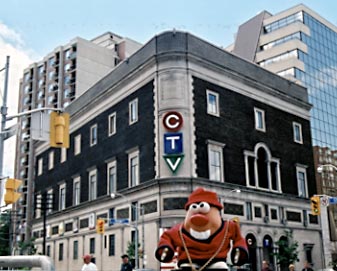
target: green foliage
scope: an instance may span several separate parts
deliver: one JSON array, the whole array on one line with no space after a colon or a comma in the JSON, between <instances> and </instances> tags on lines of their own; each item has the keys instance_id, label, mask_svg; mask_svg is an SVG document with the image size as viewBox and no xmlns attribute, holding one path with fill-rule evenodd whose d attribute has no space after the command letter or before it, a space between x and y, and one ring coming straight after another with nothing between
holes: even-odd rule
<instances>
[{"instance_id":1,"label":"green foliage","mask_svg":"<svg viewBox=\"0 0 337 271\"><path fill-rule=\"evenodd\" d=\"M9 241L10 233L10 212L8 211L9 212L4 212L0 214L0 256L5 256L10 255L10 245Z\"/></svg>"},{"instance_id":2,"label":"green foliage","mask_svg":"<svg viewBox=\"0 0 337 271\"><path fill-rule=\"evenodd\" d=\"M37 250L34 243L36 239L35 237L34 237L27 241L20 241L18 245L22 254L30 255L34 255L35 254Z\"/></svg>"},{"instance_id":3,"label":"green foliage","mask_svg":"<svg viewBox=\"0 0 337 271\"><path fill-rule=\"evenodd\" d=\"M135 259L135 244L134 240L133 242L128 241L130 242L128 242L127 253L130 259ZM138 242L138 257L141 257L141 255L139 251L140 245Z\"/></svg>"},{"instance_id":4,"label":"green foliage","mask_svg":"<svg viewBox=\"0 0 337 271\"><path fill-rule=\"evenodd\" d=\"M280 264L282 268L283 267L288 267L288 265L297 261L299 261L298 254L298 242L293 239L293 234L291 230L286 230L284 232L285 234L285 238L281 238L279 241L275 242L277 246L278 245L279 249L278 253L272 253L273 256L276 256L277 262L277 264Z\"/></svg>"}]
</instances>

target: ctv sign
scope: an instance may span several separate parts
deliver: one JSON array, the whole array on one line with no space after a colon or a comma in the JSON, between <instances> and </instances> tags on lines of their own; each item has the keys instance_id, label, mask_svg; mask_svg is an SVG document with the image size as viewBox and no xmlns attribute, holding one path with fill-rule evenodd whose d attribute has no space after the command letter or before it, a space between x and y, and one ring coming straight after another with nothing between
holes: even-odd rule
<instances>
[{"instance_id":1,"label":"ctv sign","mask_svg":"<svg viewBox=\"0 0 337 271\"><path fill-rule=\"evenodd\" d=\"M175 173L179 167L182 161L184 156L183 151L183 134L179 131L183 124L183 117L179 112L171 111L164 115L163 120L163 127L170 133L164 133L164 158L171 171Z\"/></svg>"}]
</instances>

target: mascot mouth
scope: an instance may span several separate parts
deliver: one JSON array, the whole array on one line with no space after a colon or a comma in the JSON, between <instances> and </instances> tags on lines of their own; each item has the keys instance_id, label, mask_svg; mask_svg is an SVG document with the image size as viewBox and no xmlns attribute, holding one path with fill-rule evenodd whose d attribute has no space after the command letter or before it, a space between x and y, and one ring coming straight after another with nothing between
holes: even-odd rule
<instances>
[{"instance_id":1,"label":"mascot mouth","mask_svg":"<svg viewBox=\"0 0 337 271\"><path fill-rule=\"evenodd\" d=\"M209 223L209 218L207 216L200 214L197 214L193 215L190 219L191 223L196 226L201 227L207 225L208 221Z\"/></svg>"}]
</instances>

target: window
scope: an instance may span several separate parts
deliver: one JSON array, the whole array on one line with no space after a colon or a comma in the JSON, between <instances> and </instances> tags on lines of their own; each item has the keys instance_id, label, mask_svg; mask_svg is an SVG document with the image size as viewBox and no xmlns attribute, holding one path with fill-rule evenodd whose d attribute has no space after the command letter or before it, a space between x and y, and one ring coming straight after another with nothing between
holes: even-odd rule
<instances>
[{"instance_id":1,"label":"window","mask_svg":"<svg viewBox=\"0 0 337 271\"><path fill-rule=\"evenodd\" d=\"M265 114L264 110L258 109L259 108L254 108L255 122L255 129L259 131L265 132L266 131L265 122Z\"/></svg>"},{"instance_id":2,"label":"window","mask_svg":"<svg viewBox=\"0 0 337 271\"><path fill-rule=\"evenodd\" d=\"M74 140L75 140L74 153L76 155L80 154L81 152L81 135L77 135Z\"/></svg>"},{"instance_id":3,"label":"window","mask_svg":"<svg viewBox=\"0 0 337 271\"><path fill-rule=\"evenodd\" d=\"M97 143L97 124L93 125L90 129L90 146L96 145Z\"/></svg>"},{"instance_id":4,"label":"window","mask_svg":"<svg viewBox=\"0 0 337 271\"><path fill-rule=\"evenodd\" d=\"M39 158L38 161L38 176L41 175L42 175L43 169L43 158Z\"/></svg>"},{"instance_id":5,"label":"window","mask_svg":"<svg viewBox=\"0 0 337 271\"><path fill-rule=\"evenodd\" d=\"M108 135L110 136L115 134L116 132L116 112L112 113L114 114L109 115L109 122L108 133L109 133Z\"/></svg>"},{"instance_id":6,"label":"window","mask_svg":"<svg viewBox=\"0 0 337 271\"><path fill-rule=\"evenodd\" d=\"M73 243L73 258L74 260L78 259L78 242L76 239Z\"/></svg>"},{"instance_id":7,"label":"window","mask_svg":"<svg viewBox=\"0 0 337 271\"><path fill-rule=\"evenodd\" d=\"M128 155L128 163L129 181L129 187L131 187L135 186L139 184L139 152L137 149L136 151L130 152Z\"/></svg>"},{"instance_id":8,"label":"window","mask_svg":"<svg viewBox=\"0 0 337 271\"><path fill-rule=\"evenodd\" d=\"M60 162L62 163L66 161L67 157L67 149L65 148L61 148L61 155Z\"/></svg>"},{"instance_id":9,"label":"window","mask_svg":"<svg viewBox=\"0 0 337 271\"><path fill-rule=\"evenodd\" d=\"M59 188L59 210L64 210L66 206L66 184L64 183L65 184L61 184Z\"/></svg>"},{"instance_id":10,"label":"window","mask_svg":"<svg viewBox=\"0 0 337 271\"><path fill-rule=\"evenodd\" d=\"M75 206L80 204L80 176L76 177L75 177L73 181L73 205Z\"/></svg>"},{"instance_id":11,"label":"window","mask_svg":"<svg viewBox=\"0 0 337 271\"><path fill-rule=\"evenodd\" d=\"M296 166L297 185L298 187L298 196L301 197L307 198L308 196L307 184L307 180L306 167L304 166Z\"/></svg>"},{"instance_id":12,"label":"window","mask_svg":"<svg viewBox=\"0 0 337 271\"><path fill-rule=\"evenodd\" d=\"M59 255L58 259L59 261L63 261L64 246L63 243L59 243Z\"/></svg>"},{"instance_id":13,"label":"window","mask_svg":"<svg viewBox=\"0 0 337 271\"><path fill-rule=\"evenodd\" d=\"M223 156L223 149L225 145L225 144L220 143L208 140L207 142L208 146L208 163L209 175L209 179L214 180L220 181L224 181L224 177Z\"/></svg>"},{"instance_id":14,"label":"window","mask_svg":"<svg viewBox=\"0 0 337 271\"><path fill-rule=\"evenodd\" d=\"M281 192L280 167L280 159L272 157L271 153L268 147L263 143L257 143L253 151L244 151L245 166L246 172L246 182L248 187L258 188L262 190L267 190L277 192Z\"/></svg>"},{"instance_id":15,"label":"window","mask_svg":"<svg viewBox=\"0 0 337 271\"><path fill-rule=\"evenodd\" d=\"M138 99L136 99L132 101L129 104L129 123L130 125L138 121Z\"/></svg>"},{"instance_id":16,"label":"window","mask_svg":"<svg viewBox=\"0 0 337 271\"><path fill-rule=\"evenodd\" d=\"M108 190L107 188L108 194L110 194L116 192L117 177L117 173L116 160L113 161L107 164L107 172L108 180L107 179L108 186Z\"/></svg>"},{"instance_id":17,"label":"window","mask_svg":"<svg viewBox=\"0 0 337 271\"><path fill-rule=\"evenodd\" d=\"M50 170L54 168L54 151L53 151L49 152L48 169Z\"/></svg>"},{"instance_id":18,"label":"window","mask_svg":"<svg viewBox=\"0 0 337 271\"><path fill-rule=\"evenodd\" d=\"M109 236L109 256L114 256L115 254L115 236L116 235L112 234L110 235Z\"/></svg>"},{"instance_id":19,"label":"window","mask_svg":"<svg viewBox=\"0 0 337 271\"><path fill-rule=\"evenodd\" d=\"M293 132L294 142L301 144L303 144L302 132L302 128L301 124L294 122L293 123Z\"/></svg>"},{"instance_id":20,"label":"window","mask_svg":"<svg viewBox=\"0 0 337 271\"><path fill-rule=\"evenodd\" d=\"M89 201L95 200L97 196L97 171L96 169L89 172Z\"/></svg>"},{"instance_id":21,"label":"window","mask_svg":"<svg viewBox=\"0 0 337 271\"><path fill-rule=\"evenodd\" d=\"M207 95L207 113L216 116L220 116L219 109L219 97L218 93L208 90L206 91Z\"/></svg>"},{"instance_id":22,"label":"window","mask_svg":"<svg viewBox=\"0 0 337 271\"><path fill-rule=\"evenodd\" d=\"M95 238L90 238L89 241L89 252L90 254L94 254L95 252Z\"/></svg>"}]
</instances>

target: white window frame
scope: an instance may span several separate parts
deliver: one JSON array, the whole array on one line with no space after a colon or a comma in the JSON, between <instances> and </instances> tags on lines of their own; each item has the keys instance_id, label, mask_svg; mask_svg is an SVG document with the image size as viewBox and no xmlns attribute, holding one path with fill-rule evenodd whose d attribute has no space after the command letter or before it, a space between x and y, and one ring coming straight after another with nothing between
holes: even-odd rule
<instances>
[{"instance_id":1,"label":"white window frame","mask_svg":"<svg viewBox=\"0 0 337 271\"><path fill-rule=\"evenodd\" d=\"M39 158L38 161L38 174L37 172L38 176L42 175L43 171L43 158Z\"/></svg>"},{"instance_id":2,"label":"white window frame","mask_svg":"<svg viewBox=\"0 0 337 271\"><path fill-rule=\"evenodd\" d=\"M64 183L59 186L59 210L64 210L66 207L66 184Z\"/></svg>"},{"instance_id":3,"label":"white window frame","mask_svg":"<svg viewBox=\"0 0 337 271\"><path fill-rule=\"evenodd\" d=\"M97 169L93 169L95 170L91 170L88 175L88 188L89 195L88 197L89 201L95 200L97 197ZM92 178L95 178L95 181L93 182L92 183Z\"/></svg>"},{"instance_id":4,"label":"white window frame","mask_svg":"<svg viewBox=\"0 0 337 271\"><path fill-rule=\"evenodd\" d=\"M209 175L209 179L218 181L223 182L224 182L224 166L223 153L223 149L225 146L225 144L218 142L213 141L211 140L207 140L208 154L208 165ZM215 177L214 170L215 166L212 165L211 157L213 152L215 152L219 154L218 168L219 168L218 172Z\"/></svg>"},{"instance_id":5,"label":"white window frame","mask_svg":"<svg viewBox=\"0 0 337 271\"><path fill-rule=\"evenodd\" d=\"M139 155L139 151L138 149L128 153L128 179L129 187L131 187L139 185L140 181L140 174ZM135 175L133 174L133 170L135 170ZM137 163L134 165L132 165L133 162ZM134 175L135 179L133 179L133 177Z\"/></svg>"},{"instance_id":6,"label":"white window frame","mask_svg":"<svg viewBox=\"0 0 337 271\"><path fill-rule=\"evenodd\" d=\"M254 108L254 115L255 125L255 129L262 132L266 132L265 114L265 111L261 109L257 108ZM261 127L259 126L260 124L260 115L261 117Z\"/></svg>"},{"instance_id":7,"label":"white window frame","mask_svg":"<svg viewBox=\"0 0 337 271\"><path fill-rule=\"evenodd\" d=\"M67 148L61 148L60 161L60 163L64 163L67 159Z\"/></svg>"},{"instance_id":8,"label":"white window frame","mask_svg":"<svg viewBox=\"0 0 337 271\"><path fill-rule=\"evenodd\" d=\"M293 138L295 143L303 144L302 129L302 125L300 123L294 122L293 123ZM298 134L299 138L296 137L297 133L296 131L298 128Z\"/></svg>"},{"instance_id":9,"label":"white window frame","mask_svg":"<svg viewBox=\"0 0 337 271\"><path fill-rule=\"evenodd\" d=\"M73 179L73 205L75 206L80 204L81 187L81 178L82 177L78 176ZM76 189L77 187L78 185L78 189Z\"/></svg>"},{"instance_id":10,"label":"white window frame","mask_svg":"<svg viewBox=\"0 0 337 271\"><path fill-rule=\"evenodd\" d=\"M117 184L117 163L115 159L107 164L107 187L108 195L116 192ZM113 168L115 169L114 172L115 177L114 178L113 183L111 186L110 173L110 169L111 169ZM114 187L113 188L113 189L110 188Z\"/></svg>"},{"instance_id":11,"label":"white window frame","mask_svg":"<svg viewBox=\"0 0 337 271\"><path fill-rule=\"evenodd\" d=\"M308 188L307 171L307 166L303 165L296 165L296 176L298 191L298 196L300 197L307 198L309 197ZM302 184L301 185L301 180L299 179L299 175L300 173L303 174L304 179Z\"/></svg>"},{"instance_id":12,"label":"white window frame","mask_svg":"<svg viewBox=\"0 0 337 271\"><path fill-rule=\"evenodd\" d=\"M207 102L207 113L211 115L219 117L220 116L219 99L219 94L216 92L210 90L206 90ZM215 96L215 105L212 104L210 98L210 96Z\"/></svg>"},{"instance_id":13,"label":"white window frame","mask_svg":"<svg viewBox=\"0 0 337 271\"><path fill-rule=\"evenodd\" d=\"M95 125L91 126L90 129L90 146L93 146L97 144L98 138L98 127L96 123ZM95 134L96 132L96 136Z\"/></svg>"},{"instance_id":14,"label":"white window frame","mask_svg":"<svg viewBox=\"0 0 337 271\"><path fill-rule=\"evenodd\" d=\"M138 98L137 98L133 100L129 103L129 125L131 125L137 122L138 120Z\"/></svg>"},{"instance_id":15,"label":"white window frame","mask_svg":"<svg viewBox=\"0 0 337 271\"><path fill-rule=\"evenodd\" d=\"M74 139L74 155L77 155L81 153L81 134L77 135Z\"/></svg>"},{"instance_id":16,"label":"white window frame","mask_svg":"<svg viewBox=\"0 0 337 271\"><path fill-rule=\"evenodd\" d=\"M54 168L54 151L50 151L48 155L48 170L50 170Z\"/></svg>"},{"instance_id":17,"label":"white window frame","mask_svg":"<svg viewBox=\"0 0 337 271\"><path fill-rule=\"evenodd\" d=\"M110 115L109 114L108 121L108 136L112 136L112 135L116 134L116 112L115 112Z\"/></svg>"}]
</instances>

